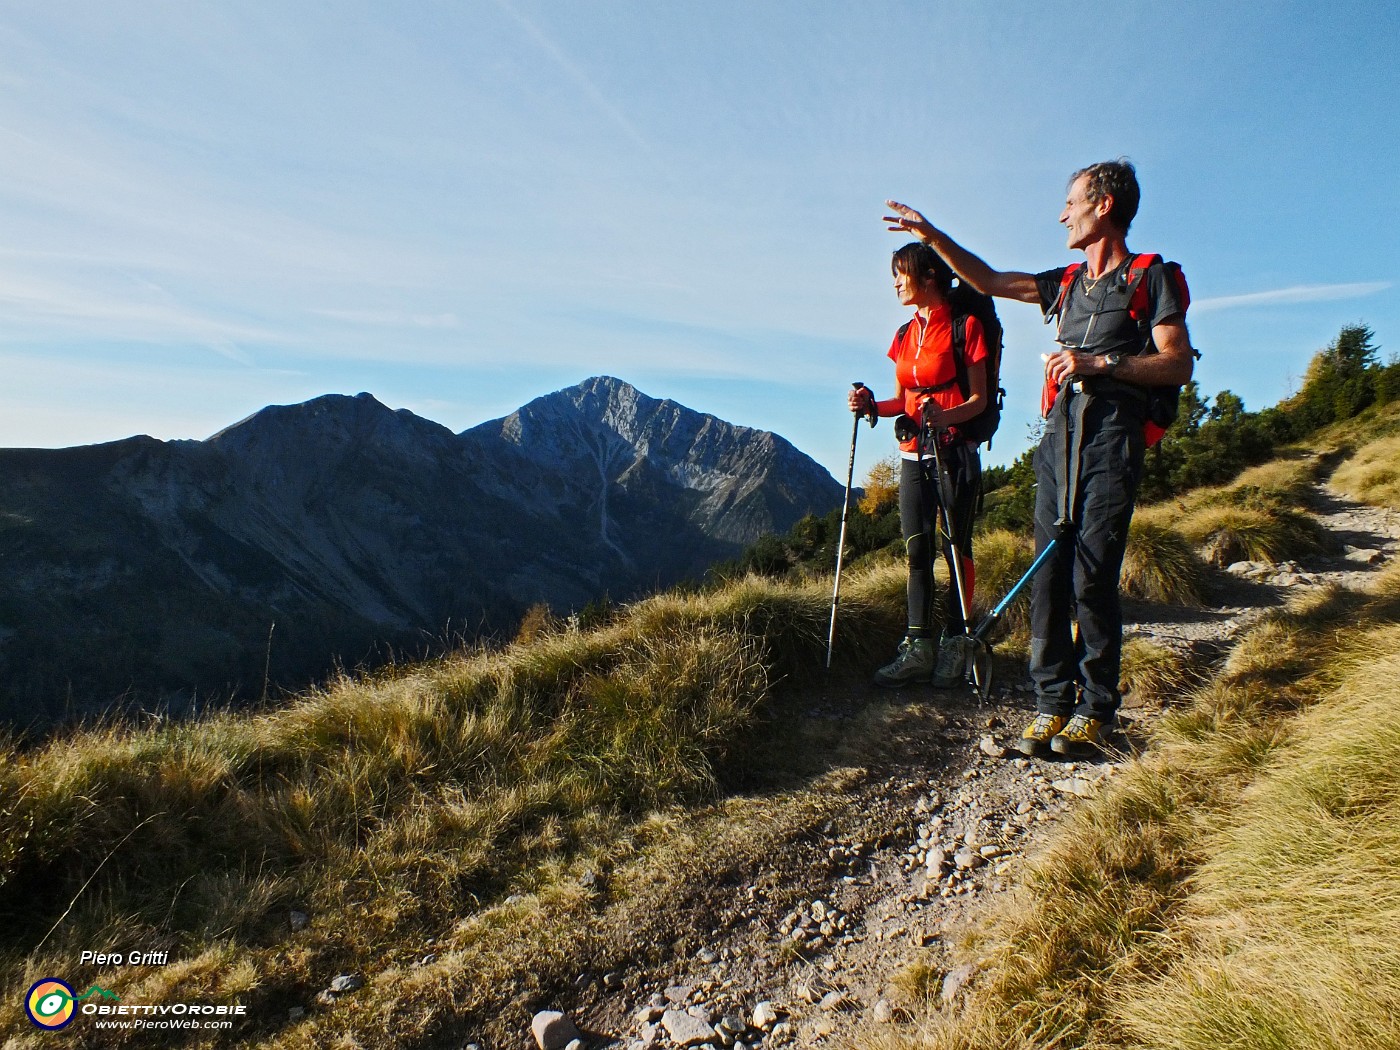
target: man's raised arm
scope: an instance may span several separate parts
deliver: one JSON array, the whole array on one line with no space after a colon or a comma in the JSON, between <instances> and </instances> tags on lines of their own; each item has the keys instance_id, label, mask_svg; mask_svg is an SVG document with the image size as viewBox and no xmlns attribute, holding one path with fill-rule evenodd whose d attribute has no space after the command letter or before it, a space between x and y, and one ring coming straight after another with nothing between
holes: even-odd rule
<instances>
[{"instance_id":1,"label":"man's raised arm","mask_svg":"<svg viewBox=\"0 0 1400 1050\"><path fill-rule=\"evenodd\" d=\"M932 225L921 213L903 204L887 200L886 204L895 214L884 217L891 231L907 232L928 244L949 264L958 276L985 294L1035 304L1039 304L1039 294L1034 274L995 270L980 258L959 245L945 233Z\"/></svg>"}]
</instances>

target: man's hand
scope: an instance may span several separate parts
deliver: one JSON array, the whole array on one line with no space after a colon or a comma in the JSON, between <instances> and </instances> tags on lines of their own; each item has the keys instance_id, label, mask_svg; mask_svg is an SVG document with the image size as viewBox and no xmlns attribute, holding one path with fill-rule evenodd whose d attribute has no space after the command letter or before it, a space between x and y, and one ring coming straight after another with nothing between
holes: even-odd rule
<instances>
[{"instance_id":1,"label":"man's hand","mask_svg":"<svg viewBox=\"0 0 1400 1050\"><path fill-rule=\"evenodd\" d=\"M1107 373L1107 366L1099 355L1066 349L1045 356L1045 369L1047 377L1055 384L1063 386L1076 376L1087 376Z\"/></svg>"},{"instance_id":2,"label":"man's hand","mask_svg":"<svg viewBox=\"0 0 1400 1050\"><path fill-rule=\"evenodd\" d=\"M888 199L885 205L897 214L883 216L891 232L907 232L926 242L934 233L934 228L922 214L910 207Z\"/></svg>"},{"instance_id":3,"label":"man's hand","mask_svg":"<svg viewBox=\"0 0 1400 1050\"><path fill-rule=\"evenodd\" d=\"M1046 363L1046 374L1055 384L1063 385L1075 376L1111 375L1113 379L1146 387L1185 384L1192 376L1195 356L1182 317L1178 315L1154 327L1152 333L1155 352L1121 357L1116 368L1110 367L1105 356L1066 348L1043 357Z\"/></svg>"},{"instance_id":4,"label":"man's hand","mask_svg":"<svg viewBox=\"0 0 1400 1050\"><path fill-rule=\"evenodd\" d=\"M952 240L946 233L932 225L921 213L906 205L887 199L886 206L894 213L883 216L890 231L909 233L927 244L943 258L960 278L982 293L1034 304L1040 300L1034 275L1026 273L994 270L987 263Z\"/></svg>"}]
</instances>

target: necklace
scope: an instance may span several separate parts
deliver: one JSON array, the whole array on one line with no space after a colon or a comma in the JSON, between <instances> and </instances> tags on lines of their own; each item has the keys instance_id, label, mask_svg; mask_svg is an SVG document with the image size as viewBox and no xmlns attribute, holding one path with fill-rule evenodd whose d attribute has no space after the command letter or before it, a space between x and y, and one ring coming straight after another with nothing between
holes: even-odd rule
<instances>
[{"instance_id":1,"label":"necklace","mask_svg":"<svg viewBox=\"0 0 1400 1050\"><path fill-rule=\"evenodd\" d=\"M1097 277L1090 278L1088 272L1087 264L1081 275L1085 292L1091 292L1096 289L1101 282L1121 269L1125 263L1121 262L1106 270ZM1127 258L1131 259L1131 255Z\"/></svg>"},{"instance_id":2,"label":"necklace","mask_svg":"<svg viewBox=\"0 0 1400 1050\"><path fill-rule=\"evenodd\" d=\"M1103 312L1111 286L1107 286L1099 293L1096 305L1090 296L1106 278L1119 270L1122 263L1100 274L1097 278L1089 279L1086 268L1079 275L1082 284L1084 299L1091 307L1090 316L1078 346L1072 346L1061 338L1056 340L1063 346L1080 351L1086 350L1098 316ZM1060 319L1063 326L1063 313Z\"/></svg>"}]
</instances>

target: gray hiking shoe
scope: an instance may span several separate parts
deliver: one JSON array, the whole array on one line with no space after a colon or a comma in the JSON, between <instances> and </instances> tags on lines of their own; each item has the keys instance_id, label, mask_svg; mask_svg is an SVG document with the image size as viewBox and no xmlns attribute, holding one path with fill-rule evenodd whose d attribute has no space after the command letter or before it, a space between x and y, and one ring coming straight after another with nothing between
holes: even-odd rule
<instances>
[{"instance_id":1,"label":"gray hiking shoe","mask_svg":"<svg viewBox=\"0 0 1400 1050\"><path fill-rule=\"evenodd\" d=\"M933 675L932 684L938 688L950 688L960 685L964 681L966 661L963 637L945 637L940 641L936 668Z\"/></svg>"},{"instance_id":2,"label":"gray hiking shoe","mask_svg":"<svg viewBox=\"0 0 1400 1050\"><path fill-rule=\"evenodd\" d=\"M888 688L894 688L913 682L928 682L933 674L937 660L933 642L925 638L905 638L900 644L898 654L894 660L877 671L874 676L875 684Z\"/></svg>"}]
</instances>

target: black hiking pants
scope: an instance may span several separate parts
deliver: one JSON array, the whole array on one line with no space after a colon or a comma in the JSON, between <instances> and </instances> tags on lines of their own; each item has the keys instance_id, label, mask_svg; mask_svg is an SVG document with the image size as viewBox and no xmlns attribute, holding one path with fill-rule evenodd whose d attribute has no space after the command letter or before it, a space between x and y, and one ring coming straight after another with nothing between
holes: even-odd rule
<instances>
[{"instance_id":1,"label":"black hiking pants","mask_svg":"<svg viewBox=\"0 0 1400 1050\"><path fill-rule=\"evenodd\" d=\"M1074 525L1034 581L1032 591L1030 672L1037 694L1037 711L1057 715L1081 714L1113 725L1121 699L1119 684L1122 644L1122 616L1119 591L1119 577L1144 459L1141 407L1068 390L1053 410L1034 458L1037 481L1035 536L1037 555L1062 532L1058 524L1067 511Z\"/></svg>"},{"instance_id":2,"label":"black hiking pants","mask_svg":"<svg viewBox=\"0 0 1400 1050\"><path fill-rule=\"evenodd\" d=\"M901 459L899 498L901 525L908 558L908 637L934 638L933 611L934 596L933 551L939 513L938 493L939 471L933 458L921 460ZM948 474L945 495L952 517L951 528L961 554L964 580L970 602L973 580L971 541L981 479L980 458L975 446L959 441L938 449ZM944 556L949 575L943 620L943 636L948 637L967 633L957 593L950 546L945 544Z\"/></svg>"}]
</instances>

